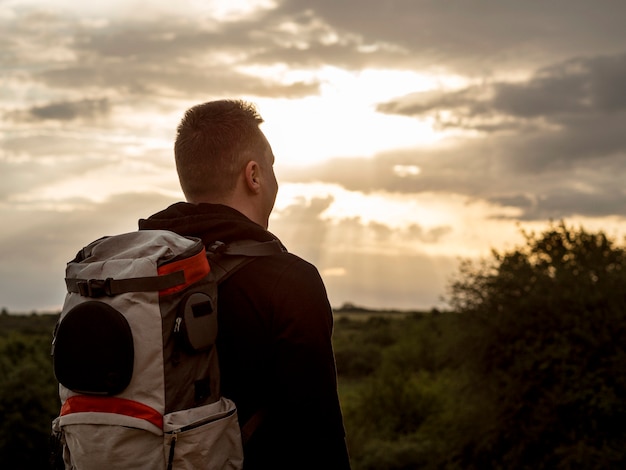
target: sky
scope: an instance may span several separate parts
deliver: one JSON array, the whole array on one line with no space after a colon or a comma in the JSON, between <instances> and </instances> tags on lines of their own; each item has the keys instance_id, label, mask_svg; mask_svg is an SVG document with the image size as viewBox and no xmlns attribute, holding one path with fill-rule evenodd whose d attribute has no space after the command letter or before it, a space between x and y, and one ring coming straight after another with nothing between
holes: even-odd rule
<instances>
[{"instance_id":1,"label":"sky","mask_svg":"<svg viewBox=\"0 0 626 470\"><path fill-rule=\"evenodd\" d=\"M186 108L212 99L241 98L255 103L266 122L261 127L273 146L280 189L269 227L291 251L318 266L332 306L349 303L371 308L419 309L446 308L447 288L462 260L488 258L492 249L503 251L523 243L521 230L540 232L552 221L604 232L620 243L626 234L626 2L611 0L508 1L504 0L317 0L207 0L150 1L0 0L0 306L10 311L56 311L63 304L65 266L81 247L102 236L134 231L138 220L183 199L173 163L174 132Z\"/></svg>"}]
</instances>

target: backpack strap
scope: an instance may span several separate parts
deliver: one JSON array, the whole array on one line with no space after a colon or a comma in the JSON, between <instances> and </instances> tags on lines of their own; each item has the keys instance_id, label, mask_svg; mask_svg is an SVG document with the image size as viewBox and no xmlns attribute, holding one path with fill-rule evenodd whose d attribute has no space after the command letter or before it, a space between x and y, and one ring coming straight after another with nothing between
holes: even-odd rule
<instances>
[{"instance_id":1,"label":"backpack strap","mask_svg":"<svg viewBox=\"0 0 626 470\"><path fill-rule=\"evenodd\" d=\"M239 240L228 244L218 241L213 242L210 246L207 247L207 252L218 254L235 255L252 257L267 256L283 252L287 251L286 250L279 240L274 240L262 242L251 240Z\"/></svg>"},{"instance_id":2,"label":"backpack strap","mask_svg":"<svg viewBox=\"0 0 626 470\"><path fill-rule=\"evenodd\" d=\"M224 281L242 267L251 262L257 257L273 255L287 251L280 241L276 240L265 242L261 242L250 240L243 240L231 243L227 245L218 241L207 247L207 256L218 284ZM257 429L266 418L267 412L266 408L261 408L254 413L241 427L242 442L245 447Z\"/></svg>"},{"instance_id":3,"label":"backpack strap","mask_svg":"<svg viewBox=\"0 0 626 470\"><path fill-rule=\"evenodd\" d=\"M249 441L256 430L264 420L267 414L267 410L264 408L259 410L249 418L247 422L242 425L241 428L242 442L245 447Z\"/></svg>"},{"instance_id":4,"label":"backpack strap","mask_svg":"<svg viewBox=\"0 0 626 470\"><path fill-rule=\"evenodd\" d=\"M91 297L113 296L129 292L141 292L160 291L174 287L185 283L185 274L183 270L170 273L165 275L120 279L106 278L108 279L85 279L67 278L65 279L67 291L71 293L78 293L82 296Z\"/></svg>"},{"instance_id":5,"label":"backpack strap","mask_svg":"<svg viewBox=\"0 0 626 470\"><path fill-rule=\"evenodd\" d=\"M253 261L256 257L269 256L287 251L280 241L274 240L262 242L251 240L242 240L226 244L219 241L214 242L207 247L207 255L211 269L218 283L221 283L245 265Z\"/></svg>"}]
</instances>

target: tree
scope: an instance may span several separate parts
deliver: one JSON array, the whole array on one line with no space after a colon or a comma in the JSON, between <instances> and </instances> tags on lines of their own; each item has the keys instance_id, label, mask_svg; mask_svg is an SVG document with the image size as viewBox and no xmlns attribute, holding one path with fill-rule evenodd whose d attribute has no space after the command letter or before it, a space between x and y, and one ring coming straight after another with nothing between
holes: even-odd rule
<instances>
[{"instance_id":1,"label":"tree","mask_svg":"<svg viewBox=\"0 0 626 470\"><path fill-rule=\"evenodd\" d=\"M0 460L3 468L46 468L48 463L51 422L59 410L59 400L50 358L50 337L43 335L28 335L14 333L0 339L0 417Z\"/></svg>"},{"instance_id":2,"label":"tree","mask_svg":"<svg viewBox=\"0 0 626 470\"><path fill-rule=\"evenodd\" d=\"M466 468L623 468L626 464L626 450L623 444L626 438L626 283L626 251L601 232L595 233L570 228L561 222L539 235L524 233L527 244L505 253L493 252L492 260L484 260L479 264L465 263L450 290L450 301L456 311L465 315L469 321L464 353L467 367L474 375L472 392L466 397L487 405L474 413L476 432L464 442L461 460Z\"/></svg>"}]
</instances>

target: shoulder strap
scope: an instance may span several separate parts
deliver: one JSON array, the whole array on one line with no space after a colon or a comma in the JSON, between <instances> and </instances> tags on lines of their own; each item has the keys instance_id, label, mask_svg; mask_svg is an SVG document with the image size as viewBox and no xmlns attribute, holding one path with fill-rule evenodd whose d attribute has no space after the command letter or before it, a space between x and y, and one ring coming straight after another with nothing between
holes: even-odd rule
<instances>
[{"instance_id":1,"label":"shoulder strap","mask_svg":"<svg viewBox=\"0 0 626 470\"><path fill-rule=\"evenodd\" d=\"M238 270L255 259L257 257L274 255L279 253L286 252L284 246L277 240L262 242L251 240L242 240L227 244L217 241L207 247L207 256L209 260L211 268L218 283L223 282Z\"/></svg>"},{"instance_id":2,"label":"shoulder strap","mask_svg":"<svg viewBox=\"0 0 626 470\"><path fill-rule=\"evenodd\" d=\"M267 256L287 251L278 240L262 242L251 240L240 240L227 244L217 241L207 247L207 252L211 253L220 254L246 256L254 257L261 256Z\"/></svg>"},{"instance_id":3,"label":"shoulder strap","mask_svg":"<svg viewBox=\"0 0 626 470\"><path fill-rule=\"evenodd\" d=\"M288 251L278 240L274 240L267 242L261 242L250 240L243 240L230 243L227 245L221 242L216 242L207 247L207 256L209 260L211 268L218 284L224 281L238 270L255 259L256 257L272 255ZM245 447L257 429L264 420L267 414L267 410L263 408L255 412L247 422L242 425L241 430L243 444Z\"/></svg>"},{"instance_id":4,"label":"shoulder strap","mask_svg":"<svg viewBox=\"0 0 626 470\"><path fill-rule=\"evenodd\" d=\"M267 414L267 410L264 408L257 411L241 428L242 441L244 446L245 447L252 437L256 430L264 420Z\"/></svg>"}]
</instances>

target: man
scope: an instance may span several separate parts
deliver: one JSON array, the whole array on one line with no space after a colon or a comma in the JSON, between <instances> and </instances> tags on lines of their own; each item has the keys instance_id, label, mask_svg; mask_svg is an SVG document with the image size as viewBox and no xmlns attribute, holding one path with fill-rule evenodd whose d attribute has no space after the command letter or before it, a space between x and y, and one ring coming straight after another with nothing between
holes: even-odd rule
<instances>
[{"instance_id":1,"label":"man","mask_svg":"<svg viewBox=\"0 0 626 470\"><path fill-rule=\"evenodd\" d=\"M323 283L315 267L287 251L275 255L259 257L236 272L219 286L219 324L218 346L222 377L222 393L237 404L241 424L263 409L263 419L245 448L244 468L249 469L350 469L336 384L336 372L331 342L332 314ZM277 239L266 229L279 187L273 169L274 157L270 145L259 127L263 121L252 104L241 101L222 100L201 104L188 110L179 126L175 146L175 156L178 175L187 202L177 203L139 223L140 229L164 229L201 238L207 245L215 241L227 243L239 240L267 241Z\"/></svg>"}]
</instances>

